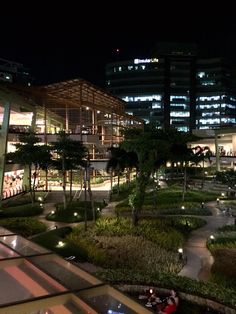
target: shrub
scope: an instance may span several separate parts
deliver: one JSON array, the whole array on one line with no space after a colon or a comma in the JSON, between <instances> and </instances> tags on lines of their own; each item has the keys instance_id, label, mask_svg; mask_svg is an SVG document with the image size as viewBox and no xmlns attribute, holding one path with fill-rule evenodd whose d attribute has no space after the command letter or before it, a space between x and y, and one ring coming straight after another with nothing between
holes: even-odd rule
<instances>
[{"instance_id":1,"label":"shrub","mask_svg":"<svg viewBox=\"0 0 236 314\"><path fill-rule=\"evenodd\" d=\"M6 228L25 237L27 237L46 231L47 228L46 225L36 219L32 218L8 218L10 219L6 219L0 220L0 224L1 226Z\"/></svg>"},{"instance_id":2,"label":"shrub","mask_svg":"<svg viewBox=\"0 0 236 314\"><path fill-rule=\"evenodd\" d=\"M30 204L20 205L21 206L11 207L5 208L0 211L0 218L15 217L26 217L39 215L43 212L43 208L38 204L40 203L35 203L34 205Z\"/></svg>"},{"instance_id":3,"label":"shrub","mask_svg":"<svg viewBox=\"0 0 236 314\"><path fill-rule=\"evenodd\" d=\"M74 202L68 203L68 205L66 209L64 209L63 204L57 204L57 208L54 214L49 213L46 217L46 219L54 221L73 222L77 222L84 221L85 209L86 211L88 220L92 220L93 218L93 214L91 204L91 202L87 201L82 201L78 202ZM98 208L102 209L104 206L104 204L100 202L94 202L94 207L96 219L98 217L100 213L97 209ZM74 216L75 211L77 214L77 216Z\"/></svg>"}]
</instances>

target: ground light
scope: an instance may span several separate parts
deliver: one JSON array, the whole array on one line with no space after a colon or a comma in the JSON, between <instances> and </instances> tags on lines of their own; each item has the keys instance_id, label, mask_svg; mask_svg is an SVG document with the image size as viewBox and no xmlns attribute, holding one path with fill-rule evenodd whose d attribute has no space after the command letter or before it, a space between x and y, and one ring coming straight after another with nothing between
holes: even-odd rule
<instances>
[{"instance_id":1,"label":"ground light","mask_svg":"<svg viewBox=\"0 0 236 314\"><path fill-rule=\"evenodd\" d=\"M183 260L183 248L179 248L178 251L179 256L179 260Z\"/></svg>"},{"instance_id":2,"label":"ground light","mask_svg":"<svg viewBox=\"0 0 236 314\"><path fill-rule=\"evenodd\" d=\"M78 215L78 213L76 212L74 212L74 217L77 217Z\"/></svg>"},{"instance_id":3,"label":"ground light","mask_svg":"<svg viewBox=\"0 0 236 314\"><path fill-rule=\"evenodd\" d=\"M52 215L56 213L55 212L53 209L51 212Z\"/></svg>"},{"instance_id":4,"label":"ground light","mask_svg":"<svg viewBox=\"0 0 236 314\"><path fill-rule=\"evenodd\" d=\"M215 239L214 235L210 235L211 244L212 243L213 243Z\"/></svg>"},{"instance_id":5,"label":"ground light","mask_svg":"<svg viewBox=\"0 0 236 314\"><path fill-rule=\"evenodd\" d=\"M181 206L181 209L184 210L185 210L185 206Z\"/></svg>"},{"instance_id":6,"label":"ground light","mask_svg":"<svg viewBox=\"0 0 236 314\"><path fill-rule=\"evenodd\" d=\"M66 244L62 241L59 241L57 245L57 247L62 247Z\"/></svg>"}]
</instances>

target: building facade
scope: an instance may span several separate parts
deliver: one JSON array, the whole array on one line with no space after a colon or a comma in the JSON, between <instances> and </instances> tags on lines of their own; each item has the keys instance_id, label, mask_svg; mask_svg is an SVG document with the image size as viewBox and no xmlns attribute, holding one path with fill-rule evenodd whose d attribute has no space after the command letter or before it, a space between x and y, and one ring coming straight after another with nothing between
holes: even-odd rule
<instances>
[{"instance_id":1,"label":"building facade","mask_svg":"<svg viewBox=\"0 0 236 314\"><path fill-rule=\"evenodd\" d=\"M2 200L22 192L28 180L27 168L21 165L7 164L5 154L16 151L14 144L19 143L19 135L34 131L43 143L49 144L57 141L58 133L63 130L70 135L73 140L81 141L88 150L91 163L95 171L97 167L104 170L109 157L108 148L117 145L123 139L122 130L131 127L143 127L143 121L139 119L126 114L124 110L124 102L84 80L78 79L49 85L40 87L30 87L4 83L0 84L0 184L0 195Z\"/></svg>"},{"instance_id":2,"label":"building facade","mask_svg":"<svg viewBox=\"0 0 236 314\"><path fill-rule=\"evenodd\" d=\"M15 62L0 58L0 81L2 81L24 85L30 86L31 84L32 78L29 72L29 69L25 68L23 64Z\"/></svg>"},{"instance_id":3,"label":"building facade","mask_svg":"<svg viewBox=\"0 0 236 314\"><path fill-rule=\"evenodd\" d=\"M228 126L236 124L235 116L236 102L232 68L221 58L202 59L198 58L195 45L179 45L163 44L156 47L152 57L141 59L136 59L112 63L108 64L106 68L106 86L108 91L126 101L126 113L145 119L146 123L155 122L161 127L174 127L181 131L190 131L194 129L208 129Z\"/></svg>"}]
</instances>

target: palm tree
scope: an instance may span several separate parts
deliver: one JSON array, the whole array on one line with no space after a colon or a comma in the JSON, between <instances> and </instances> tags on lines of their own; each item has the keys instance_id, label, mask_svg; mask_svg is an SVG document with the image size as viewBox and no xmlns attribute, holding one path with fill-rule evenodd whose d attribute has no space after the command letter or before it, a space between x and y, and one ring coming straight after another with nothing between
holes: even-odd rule
<instances>
[{"instance_id":1,"label":"palm tree","mask_svg":"<svg viewBox=\"0 0 236 314\"><path fill-rule=\"evenodd\" d=\"M205 166L205 161L208 160L211 164L211 160L210 158L212 155L212 153L209 147L208 146L204 146L202 147L199 145L192 148L193 153L192 160L191 159L192 163L193 163L197 165L202 163L202 172L203 170L202 179L202 187L204 186L205 174L204 168Z\"/></svg>"},{"instance_id":2,"label":"palm tree","mask_svg":"<svg viewBox=\"0 0 236 314\"><path fill-rule=\"evenodd\" d=\"M111 156L106 167L106 171L111 173L111 180L113 179L112 176L113 172L117 173L118 180L117 184L118 194L119 196L120 188L120 177L123 172L127 168L129 173L130 173L130 169L137 166L137 156L136 154L132 152L128 152L125 150L119 147L112 147L110 148Z\"/></svg>"}]
</instances>

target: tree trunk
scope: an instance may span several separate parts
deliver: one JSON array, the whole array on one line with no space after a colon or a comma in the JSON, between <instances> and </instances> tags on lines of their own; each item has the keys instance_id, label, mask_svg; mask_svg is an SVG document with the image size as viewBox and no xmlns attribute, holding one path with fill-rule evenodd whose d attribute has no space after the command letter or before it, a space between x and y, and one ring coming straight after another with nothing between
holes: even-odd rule
<instances>
[{"instance_id":1,"label":"tree trunk","mask_svg":"<svg viewBox=\"0 0 236 314\"><path fill-rule=\"evenodd\" d=\"M185 201L186 188L187 180L186 163L185 162L184 170L184 174L183 187L182 201Z\"/></svg>"},{"instance_id":2,"label":"tree trunk","mask_svg":"<svg viewBox=\"0 0 236 314\"><path fill-rule=\"evenodd\" d=\"M87 167L85 168L84 177L84 198L85 202L84 213L84 227L86 232L87 230Z\"/></svg>"},{"instance_id":3,"label":"tree trunk","mask_svg":"<svg viewBox=\"0 0 236 314\"><path fill-rule=\"evenodd\" d=\"M132 210L132 220L133 226L138 226L138 221L139 219L138 212L137 208L133 207Z\"/></svg>"},{"instance_id":4,"label":"tree trunk","mask_svg":"<svg viewBox=\"0 0 236 314\"><path fill-rule=\"evenodd\" d=\"M64 211L67 207L66 192L66 177L65 162L64 157L62 157L62 169L63 181L62 185L63 191L63 203Z\"/></svg>"},{"instance_id":5,"label":"tree trunk","mask_svg":"<svg viewBox=\"0 0 236 314\"><path fill-rule=\"evenodd\" d=\"M113 171L111 171L110 178L110 188L109 201L111 201L112 195L113 181Z\"/></svg>"},{"instance_id":6,"label":"tree trunk","mask_svg":"<svg viewBox=\"0 0 236 314\"><path fill-rule=\"evenodd\" d=\"M35 203L35 185L37 174L37 169L35 166L35 170L33 174L33 181L32 190L33 204Z\"/></svg>"},{"instance_id":7,"label":"tree trunk","mask_svg":"<svg viewBox=\"0 0 236 314\"><path fill-rule=\"evenodd\" d=\"M45 188L47 192L48 190L48 166L45 170Z\"/></svg>"},{"instance_id":8,"label":"tree trunk","mask_svg":"<svg viewBox=\"0 0 236 314\"><path fill-rule=\"evenodd\" d=\"M139 214L142 210L143 205L144 203L145 193L149 178L150 178L150 174L147 174L139 173L136 183L136 194L133 202L132 211L133 225L136 226L138 225L139 215Z\"/></svg>"},{"instance_id":9,"label":"tree trunk","mask_svg":"<svg viewBox=\"0 0 236 314\"><path fill-rule=\"evenodd\" d=\"M117 189L117 193L119 197L120 191L120 171L118 171L118 176Z\"/></svg>"},{"instance_id":10,"label":"tree trunk","mask_svg":"<svg viewBox=\"0 0 236 314\"><path fill-rule=\"evenodd\" d=\"M32 172L31 165L29 165L29 189L32 206L34 204L34 200L32 190L31 178Z\"/></svg>"},{"instance_id":11,"label":"tree trunk","mask_svg":"<svg viewBox=\"0 0 236 314\"><path fill-rule=\"evenodd\" d=\"M72 185L73 175L73 171L71 168L70 173L70 184L69 199L71 203L72 200Z\"/></svg>"},{"instance_id":12,"label":"tree trunk","mask_svg":"<svg viewBox=\"0 0 236 314\"><path fill-rule=\"evenodd\" d=\"M93 220L95 223L96 217L94 203L92 192L91 188L90 175L88 175L88 192L91 205L91 207L93 215Z\"/></svg>"}]
</instances>

